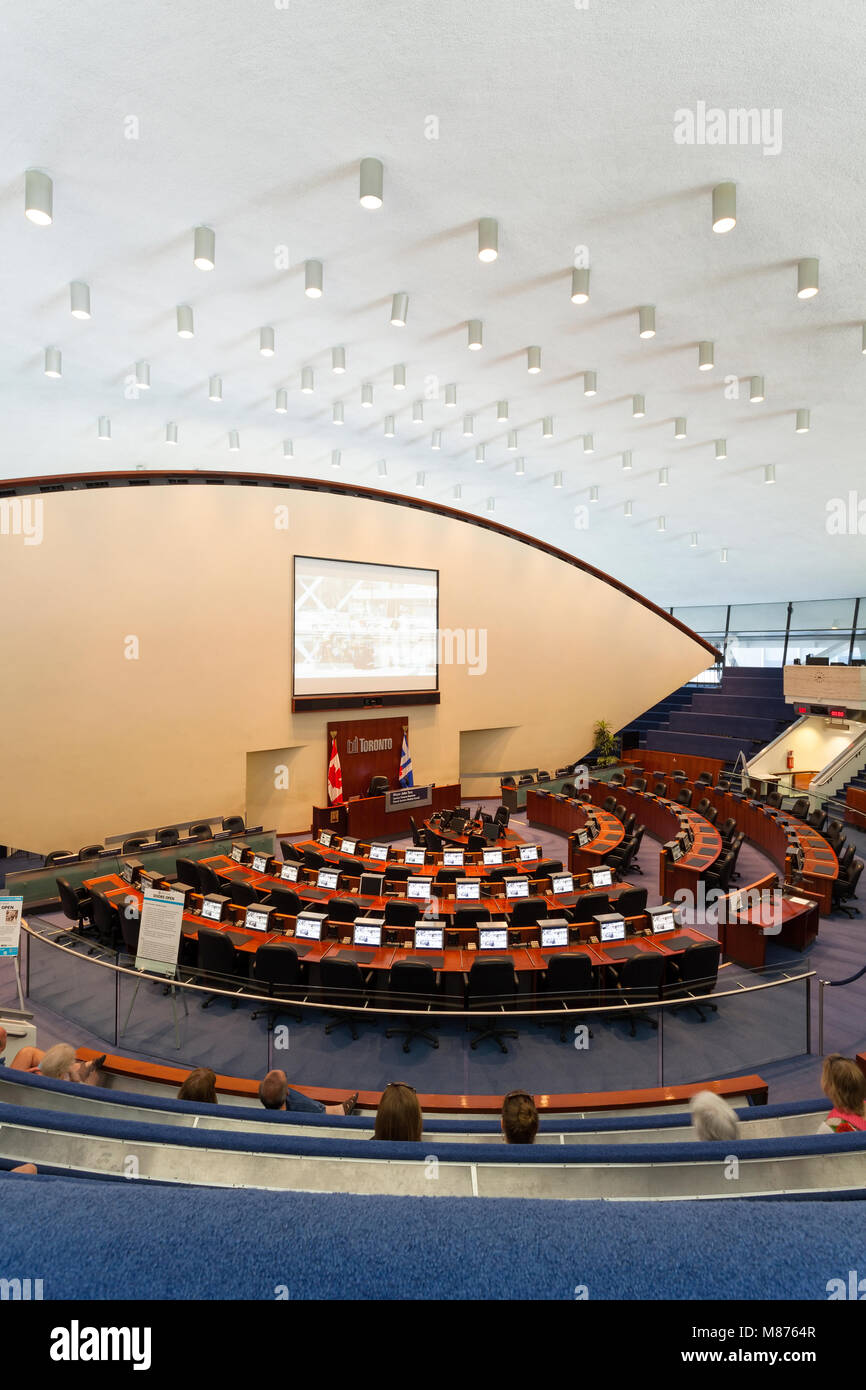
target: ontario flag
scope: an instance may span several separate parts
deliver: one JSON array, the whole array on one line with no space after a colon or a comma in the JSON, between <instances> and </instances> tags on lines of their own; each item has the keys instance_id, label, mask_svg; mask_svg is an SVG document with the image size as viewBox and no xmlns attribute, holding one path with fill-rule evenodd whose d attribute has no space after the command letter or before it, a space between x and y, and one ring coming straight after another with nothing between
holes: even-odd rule
<instances>
[{"instance_id":1,"label":"ontario flag","mask_svg":"<svg viewBox=\"0 0 866 1390\"><path fill-rule=\"evenodd\" d=\"M410 757L408 742L408 732L404 728L401 757L399 781L399 785L405 787L410 787L414 786L411 756Z\"/></svg>"},{"instance_id":2,"label":"ontario flag","mask_svg":"<svg viewBox=\"0 0 866 1390\"><path fill-rule=\"evenodd\" d=\"M342 777L341 768L337 747L336 737L332 738L330 759L328 767L328 796L330 805L343 803Z\"/></svg>"}]
</instances>

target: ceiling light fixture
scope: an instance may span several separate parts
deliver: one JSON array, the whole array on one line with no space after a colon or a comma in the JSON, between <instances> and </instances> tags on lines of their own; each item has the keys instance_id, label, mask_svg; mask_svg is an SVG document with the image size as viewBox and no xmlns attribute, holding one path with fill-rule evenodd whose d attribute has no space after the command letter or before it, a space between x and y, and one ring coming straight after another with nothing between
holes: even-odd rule
<instances>
[{"instance_id":1,"label":"ceiling light fixture","mask_svg":"<svg viewBox=\"0 0 866 1390\"><path fill-rule=\"evenodd\" d=\"M314 372L312 366L306 366L302 369L301 390L303 394L312 394L314 390Z\"/></svg>"},{"instance_id":2,"label":"ceiling light fixture","mask_svg":"<svg viewBox=\"0 0 866 1390\"><path fill-rule=\"evenodd\" d=\"M797 298L804 299L814 297L818 292L819 285L818 276L819 268L818 259L814 257L807 257L798 262L798 277Z\"/></svg>"},{"instance_id":3,"label":"ceiling light fixture","mask_svg":"<svg viewBox=\"0 0 866 1390\"><path fill-rule=\"evenodd\" d=\"M150 389L150 368L148 362L140 361L135 364L135 383L137 388L144 390Z\"/></svg>"},{"instance_id":4,"label":"ceiling light fixture","mask_svg":"<svg viewBox=\"0 0 866 1390\"><path fill-rule=\"evenodd\" d=\"M699 343L699 370L704 371L711 370L714 366L714 344L710 341L703 341Z\"/></svg>"},{"instance_id":5,"label":"ceiling light fixture","mask_svg":"<svg viewBox=\"0 0 866 1390\"><path fill-rule=\"evenodd\" d=\"M53 218L53 183L51 178L43 172L35 169L28 169L25 175L25 214L30 221L39 226L51 225Z\"/></svg>"},{"instance_id":6,"label":"ceiling light fixture","mask_svg":"<svg viewBox=\"0 0 866 1390\"><path fill-rule=\"evenodd\" d=\"M177 424L173 422L166 423L165 436L165 443L171 445L178 445L178 429Z\"/></svg>"},{"instance_id":7,"label":"ceiling light fixture","mask_svg":"<svg viewBox=\"0 0 866 1390\"><path fill-rule=\"evenodd\" d=\"M482 442L476 445L475 458L476 463L485 463L485 446Z\"/></svg>"},{"instance_id":8,"label":"ceiling light fixture","mask_svg":"<svg viewBox=\"0 0 866 1390\"><path fill-rule=\"evenodd\" d=\"M280 388L276 390L275 405L275 411L278 413L288 413L288 393L286 388Z\"/></svg>"},{"instance_id":9,"label":"ceiling light fixture","mask_svg":"<svg viewBox=\"0 0 866 1390\"><path fill-rule=\"evenodd\" d=\"M49 377L58 378L62 377L62 361L60 348L52 347L46 347L44 354L44 374Z\"/></svg>"},{"instance_id":10,"label":"ceiling light fixture","mask_svg":"<svg viewBox=\"0 0 866 1390\"><path fill-rule=\"evenodd\" d=\"M641 394L633 396L633 408L632 413L634 418L644 418L646 413L645 401L645 397Z\"/></svg>"},{"instance_id":11,"label":"ceiling light fixture","mask_svg":"<svg viewBox=\"0 0 866 1390\"><path fill-rule=\"evenodd\" d=\"M674 432L674 439L681 439L686 437L686 421L685 417L678 417L675 419Z\"/></svg>"},{"instance_id":12,"label":"ceiling light fixture","mask_svg":"<svg viewBox=\"0 0 866 1390\"><path fill-rule=\"evenodd\" d=\"M214 402L220 402L222 399L222 379L218 376L213 376L209 378L208 399Z\"/></svg>"},{"instance_id":13,"label":"ceiling light fixture","mask_svg":"<svg viewBox=\"0 0 866 1390\"><path fill-rule=\"evenodd\" d=\"M765 399L764 382L764 378L760 376L753 376L750 381L750 403L762 403Z\"/></svg>"},{"instance_id":14,"label":"ceiling light fixture","mask_svg":"<svg viewBox=\"0 0 866 1390\"><path fill-rule=\"evenodd\" d=\"M274 355L275 347L275 335L273 327L262 327L260 330L260 343L259 350L261 355L268 357Z\"/></svg>"},{"instance_id":15,"label":"ceiling light fixture","mask_svg":"<svg viewBox=\"0 0 866 1390\"><path fill-rule=\"evenodd\" d=\"M431 441L431 449L435 451L441 450L442 444L442 432L440 428L433 431Z\"/></svg>"},{"instance_id":16,"label":"ceiling light fixture","mask_svg":"<svg viewBox=\"0 0 866 1390\"><path fill-rule=\"evenodd\" d=\"M597 394L597 370L589 370L584 373L584 395L591 398Z\"/></svg>"},{"instance_id":17,"label":"ceiling light fixture","mask_svg":"<svg viewBox=\"0 0 866 1390\"><path fill-rule=\"evenodd\" d=\"M594 451L594 439L593 434L589 433L590 434L584 434L583 439L583 450L584 454L592 454Z\"/></svg>"},{"instance_id":18,"label":"ceiling light fixture","mask_svg":"<svg viewBox=\"0 0 866 1390\"><path fill-rule=\"evenodd\" d=\"M483 343L483 326L481 320L473 319L468 322L468 349L475 351L481 350Z\"/></svg>"},{"instance_id":19,"label":"ceiling light fixture","mask_svg":"<svg viewBox=\"0 0 866 1390\"><path fill-rule=\"evenodd\" d=\"M401 327L405 327L407 321L408 309L408 294L401 292L393 294L390 322L392 326Z\"/></svg>"},{"instance_id":20,"label":"ceiling light fixture","mask_svg":"<svg viewBox=\"0 0 866 1390\"><path fill-rule=\"evenodd\" d=\"M589 301L589 293L590 271L588 267L575 267L572 271L572 278L571 301L576 304L583 304Z\"/></svg>"},{"instance_id":21,"label":"ceiling light fixture","mask_svg":"<svg viewBox=\"0 0 866 1390\"><path fill-rule=\"evenodd\" d=\"M796 414L796 419L795 432L800 433L807 433L810 429L810 410L806 408L798 408Z\"/></svg>"},{"instance_id":22,"label":"ceiling light fixture","mask_svg":"<svg viewBox=\"0 0 866 1390\"><path fill-rule=\"evenodd\" d=\"M307 297L314 298L322 297L323 291L323 266L321 261L308 259L305 263L305 293Z\"/></svg>"},{"instance_id":23,"label":"ceiling light fixture","mask_svg":"<svg viewBox=\"0 0 866 1390\"><path fill-rule=\"evenodd\" d=\"M486 217L480 219L478 225L478 260L487 263L495 261L498 256L498 222L492 218Z\"/></svg>"},{"instance_id":24,"label":"ceiling light fixture","mask_svg":"<svg viewBox=\"0 0 866 1390\"><path fill-rule=\"evenodd\" d=\"M284 439L282 448L283 457L289 459L294 459L294 451L293 440L289 439Z\"/></svg>"},{"instance_id":25,"label":"ceiling light fixture","mask_svg":"<svg viewBox=\"0 0 866 1390\"><path fill-rule=\"evenodd\" d=\"M497 422L507 422L509 418L509 410L507 401L501 400L497 402L497 411L496 416Z\"/></svg>"},{"instance_id":26,"label":"ceiling light fixture","mask_svg":"<svg viewBox=\"0 0 866 1390\"><path fill-rule=\"evenodd\" d=\"M344 426L344 406L342 401L338 401L333 403L332 416L332 423L337 426Z\"/></svg>"},{"instance_id":27,"label":"ceiling light fixture","mask_svg":"<svg viewBox=\"0 0 866 1390\"><path fill-rule=\"evenodd\" d=\"M70 287L70 313L79 320L86 320L91 317L90 288L85 282L71 282Z\"/></svg>"},{"instance_id":28,"label":"ceiling light fixture","mask_svg":"<svg viewBox=\"0 0 866 1390\"><path fill-rule=\"evenodd\" d=\"M395 418L392 414L385 417L384 426L384 433L386 437L391 438L395 437L396 432L395 427Z\"/></svg>"},{"instance_id":29,"label":"ceiling light fixture","mask_svg":"<svg viewBox=\"0 0 866 1390\"><path fill-rule=\"evenodd\" d=\"M215 234L213 230L205 226L197 226L194 231L194 265L202 271L212 271L215 266Z\"/></svg>"},{"instance_id":30,"label":"ceiling light fixture","mask_svg":"<svg viewBox=\"0 0 866 1390\"><path fill-rule=\"evenodd\" d=\"M176 309L176 330L179 337L187 339L194 337L194 326L193 311L190 305L179 305Z\"/></svg>"},{"instance_id":31,"label":"ceiling light fixture","mask_svg":"<svg viewBox=\"0 0 866 1390\"><path fill-rule=\"evenodd\" d=\"M333 468L341 468L341 452L338 448L331 451L331 464Z\"/></svg>"},{"instance_id":32,"label":"ceiling light fixture","mask_svg":"<svg viewBox=\"0 0 866 1390\"><path fill-rule=\"evenodd\" d=\"M542 438L549 438L553 437L554 432L553 417L549 416L548 417L544 417L542 425Z\"/></svg>"},{"instance_id":33,"label":"ceiling light fixture","mask_svg":"<svg viewBox=\"0 0 866 1390\"><path fill-rule=\"evenodd\" d=\"M633 467L632 458L632 450L625 450L622 455L622 467L623 471L631 471Z\"/></svg>"},{"instance_id":34,"label":"ceiling light fixture","mask_svg":"<svg viewBox=\"0 0 866 1390\"><path fill-rule=\"evenodd\" d=\"M240 451L239 434L237 430L233 430L229 432L228 440L229 439L228 447L230 451Z\"/></svg>"},{"instance_id":35,"label":"ceiling light fixture","mask_svg":"<svg viewBox=\"0 0 866 1390\"><path fill-rule=\"evenodd\" d=\"M725 439L717 439L715 442L715 456L716 460L725 460L727 457L727 448Z\"/></svg>"},{"instance_id":36,"label":"ceiling light fixture","mask_svg":"<svg viewBox=\"0 0 866 1390\"><path fill-rule=\"evenodd\" d=\"M518 476L525 476L525 459L522 455L515 460L515 474Z\"/></svg>"},{"instance_id":37,"label":"ceiling light fixture","mask_svg":"<svg viewBox=\"0 0 866 1390\"><path fill-rule=\"evenodd\" d=\"M517 430L513 429L508 431L508 438L507 447L508 451L516 452L518 448L518 439Z\"/></svg>"},{"instance_id":38,"label":"ceiling light fixture","mask_svg":"<svg viewBox=\"0 0 866 1390\"><path fill-rule=\"evenodd\" d=\"M767 464L764 468L764 484L775 484L776 480L775 468L775 464Z\"/></svg>"},{"instance_id":39,"label":"ceiling light fixture","mask_svg":"<svg viewBox=\"0 0 866 1390\"><path fill-rule=\"evenodd\" d=\"M380 208L383 202L383 188L384 170L382 162L378 159L373 157L366 157L360 161L360 187L359 191L360 203L364 208L374 210Z\"/></svg>"},{"instance_id":40,"label":"ceiling light fixture","mask_svg":"<svg viewBox=\"0 0 866 1390\"><path fill-rule=\"evenodd\" d=\"M555 471L554 476L553 485L554 489L562 489L563 485L563 475L562 471Z\"/></svg>"},{"instance_id":41,"label":"ceiling light fixture","mask_svg":"<svg viewBox=\"0 0 866 1390\"><path fill-rule=\"evenodd\" d=\"M332 371L337 374L343 374L346 370L346 350L344 346L332 347Z\"/></svg>"},{"instance_id":42,"label":"ceiling light fixture","mask_svg":"<svg viewBox=\"0 0 866 1390\"><path fill-rule=\"evenodd\" d=\"M714 187L712 195L712 223L713 231L720 234L727 233L735 227L737 221L736 208L736 184L732 182L726 182Z\"/></svg>"},{"instance_id":43,"label":"ceiling light fixture","mask_svg":"<svg viewBox=\"0 0 866 1390\"><path fill-rule=\"evenodd\" d=\"M111 440L111 422L109 417L99 417L98 424L98 438L101 440Z\"/></svg>"},{"instance_id":44,"label":"ceiling light fixture","mask_svg":"<svg viewBox=\"0 0 866 1390\"><path fill-rule=\"evenodd\" d=\"M393 368L392 378L394 390L402 390L406 388L406 368L404 364L396 364Z\"/></svg>"},{"instance_id":45,"label":"ceiling light fixture","mask_svg":"<svg viewBox=\"0 0 866 1390\"><path fill-rule=\"evenodd\" d=\"M654 337L656 332L655 323L655 306L649 305L639 307L639 336L643 339L648 339Z\"/></svg>"},{"instance_id":46,"label":"ceiling light fixture","mask_svg":"<svg viewBox=\"0 0 866 1390\"><path fill-rule=\"evenodd\" d=\"M361 390L361 406L364 408L372 408L373 404L373 388L371 383L363 383Z\"/></svg>"},{"instance_id":47,"label":"ceiling light fixture","mask_svg":"<svg viewBox=\"0 0 866 1390\"><path fill-rule=\"evenodd\" d=\"M449 408L453 408L457 406L457 385L454 383L448 383L445 388L445 406Z\"/></svg>"},{"instance_id":48,"label":"ceiling light fixture","mask_svg":"<svg viewBox=\"0 0 866 1390\"><path fill-rule=\"evenodd\" d=\"M412 414L412 419L414 423L421 423L424 419L424 404L422 400L418 400L413 403Z\"/></svg>"},{"instance_id":49,"label":"ceiling light fixture","mask_svg":"<svg viewBox=\"0 0 866 1390\"><path fill-rule=\"evenodd\" d=\"M540 346L531 346L527 348L527 369L530 374L538 374L541 370L541 350Z\"/></svg>"},{"instance_id":50,"label":"ceiling light fixture","mask_svg":"<svg viewBox=\"0 0 866 1390\"><path fill-rule=\"evenodd\" d=\"M465 438L474 437L474 417L471 415L465 415L463 421L463 428L462 433Z\"/></svg>"}]
</instances>

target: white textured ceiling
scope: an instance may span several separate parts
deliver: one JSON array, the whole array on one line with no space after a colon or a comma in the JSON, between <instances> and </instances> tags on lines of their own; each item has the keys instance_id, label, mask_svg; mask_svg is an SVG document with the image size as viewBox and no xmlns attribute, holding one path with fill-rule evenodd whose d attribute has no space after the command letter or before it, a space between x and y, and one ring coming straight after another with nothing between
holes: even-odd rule
<instances>
[{"instance_id":1,"label":"white textured ceiling","mask_svg":"<svg viewBox=\"0 0 866 1390\"><path fill-rule=\"evenodd\" d=\"M866 315L864 17L848 0L722 3L543 0L191 0L120 5L114 0L19 0L4 10L0 168L0 412L3 477L136 466L283 471L282 439L295 439L294 472L411 492L422 469L430 498L480 512L495 497L494 518L573 551L664 604L839 596L866 592L866 539L826 534L826 501L866 487L863 465L864 373L859 327ZM676 144L673 113L698 104L781 110L782 149ZM23 217L24 169L41 167L54 177L54 225L40 230ZM385 162L385 206L373 213L358 205L358 161L368 154ZM739 225L726 237L711 232L711 187L725 179L737 182ZM192 229L202 222L216 230L216 270L203 274L192 265ZM577 246L589 248L591 303L570 303L570 269ZM476 258L478 217L500 220L500 259L486 266ZM796 261L820 257L821 292L809 302L796 299ZM82 323L69 316L69 281L90 283L94 317ZM324 297L303 295L303 261L324 261ZM149 361L153 389L129 400L127 378L137 360ZM409 292L408 327L389 326L391 294ZM637 306L656 305L657 337L638 339ZM195 308L196 338L176 337L175 305ZM63 379L43 376L43 350L63 349ZM441 397L425 401L424 425L411 424L412 403L427 392L436 377ZM697 342L715 341L715 371L697 372ZM468 319L484 321L484 351L467 351ZM516 427L527 473L516 478L507 430ZM766 403L749 405L746 377L765 376ZM258 328L276 328L276 356L259 356ZM577 531L573 515L598 486L588 529ZM347 375L331 374L332 346L346 345ZM527 374L525 348L542 347L543 373ZM811 409L811 433L794 434L796 408ZM315 367L316 394L300 394L302 366ZM223 377L223 403L207 401L209 375ZM582 373L597 370L598 396L585 399ZM392 389L392 366L406 363L408 389ZM742 378L739 401L725 399L725 375ZM646 394L647 418L631 419L632 394ZM113 441L97 442L98 416L111 417ZM359 408L363 381L374 383L374 409ZM274 413L277 387L288 387L289 414ZM178 423L180 447L164 444L166 422ZM444 386L458 384L458 409L445 408ZM673 418L687 416L688 438L674 441ZM476 438L462 438L463 414L476 416ZM728 439L727 462L714 461L714 438ZM510 423L496 423L496 400L509 400ZM345 427L330 423L336 400L345 402ZM396 414L397 438L382 435L387 413ZM554 416L555 438L541 439L544 415ZM433 428L444 428L442 452L429 448ZM228 452L228 430L239 430L241 453ZM776 486L763 483L766 463L776 464ZM596 452L584 456L581 436L592 432ZM279 246L288 246L288 269L274 263ZM620 455L630 448L635 468L624 474Z\"/></svg>"}]
</instances>

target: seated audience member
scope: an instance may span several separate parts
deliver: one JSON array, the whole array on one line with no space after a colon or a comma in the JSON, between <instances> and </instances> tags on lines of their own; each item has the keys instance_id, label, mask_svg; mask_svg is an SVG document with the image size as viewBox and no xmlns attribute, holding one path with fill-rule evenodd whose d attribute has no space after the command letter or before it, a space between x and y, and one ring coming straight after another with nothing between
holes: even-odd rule
<instances>
[{"instance_id":1,"label":"seated audience member","mask_svg":"<svg viewBox=\"0 0 866 1390\"><path fill-rule=\"evenodd\" d=\"M205 1103L218 1104L218 1099L215 1086L216 1076L210 1068L197 1068L190 1072L187 1078L178 1090L177 1099Z\"/></svg>"},{"instance_id":2,"label":"seated audience member","mask_svg":"<svg viewBox=\"0 0 866 1390\"><path fill-rule=\"evenodd\" d=\"M831 1054L825 1060L822 1072L822 1089L834 1107L819 1128L818 1133L836 1133L866 1131L866 1078L855 1061L838 1054Z\"/></svg>"},{"instance_id":3,"label":"seated audience member","mask_svg":"<svg viewBox=\"0 0 866 1390\"><path fill-rule=\"evenodd\" d=\"M7 1065L5 1055L8 1040L7 1033L4 1027L0 1026L0 1065Z\"/></svg>"},{"instance_id":4,"label":"seated audience member","mask_svg":"<svg viewBox=\"0 0 866 1390\"><path fill-rule=\"evenodd\" d=\"M9 1170L12 1173L20 1173L33 1175L38 1172L36 1165L29 1163L25 1163Z\"/></svg>"},{"instance_id":5,"label":"seated audience member","mask_svg":"<svg viewBox=\"0 0 866 1390\"><path fill-rule=\"evenodd\" d=\"M58 1043L46 1051L31 1047L25 1047L19 1050L12 1063L12 1068L38 1074L55 1079L82 1084L86 1084L105 1061L105 1055L88 1062L81 1062L76 1060L74 1048L70 1044Z\"/></svg>"},{"instance_id":6,"label":"seated audience member","mask_svg":"<svg viewBox=\"0 0 866 1390\"><path fill-rule=\"evenodd\" d=\"M511 1144L530 1144L534 1142L538 1130L539 1120L538 1114L533 1098L527 1093L520 1090L507 1094L503 1101L501 1123L505 1142Z\"/></svg>"},{"instance_id":7,"label":"seated audience member","mask_svg":"<svg viewBox=\"0 0 866 1390\"><path fill-rule=\"evenodd\" d=\"M402 1083L391 1083L383 1091L377 1111L374 1134L374 1139L397 1141L419 1142L422 1136L422 1113L414 1088Z\"/></svg>"},{"instance_id":8,"label":"seated audience member","mask_svg":"<svg viewBox=\"0 0 866 1390\"><path fill-rule=\"evenodd\" d=\"M691 1116L696 1138L700 1141L727 1141L736 1138L738 1131L738 1119L734 1110L722 1097L711 1091L701 1091L694 1095L690 1102Z\"/></svg>"},{"instance_id":9,"label":"seated audience member","mask_svg":"<svg viewBox=\"0 0 866 1390\"><path fill-rule=\"evenodd\" d=\"M259 1099L264 1107L271 1110L282 1110L313 1113L327 1113L333 1115L344 1115L353 1114L359 1097L356 1091L346 1102L327 1106L289 1087L285 1072L280 1070L271 1070L259 1085Z\"/></svg>"}]
</instances>

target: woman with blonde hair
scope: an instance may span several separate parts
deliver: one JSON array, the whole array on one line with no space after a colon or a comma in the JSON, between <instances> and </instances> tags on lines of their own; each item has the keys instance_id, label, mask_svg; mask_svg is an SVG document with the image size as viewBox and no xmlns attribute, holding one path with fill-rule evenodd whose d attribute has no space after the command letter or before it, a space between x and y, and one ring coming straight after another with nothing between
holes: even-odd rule
<instances>
[{"instance_id":1,"label":"woman with blonde hair","mask_svg":"<svg viewBox=\"0 0 866 1390\"><path fill-rule=\"evenodd\" d=\"M818 1133L836 1133L866 1131L866 1078L855 1060L837 1054L831 1054L825 1059L822 1072L822 1089L834 1106L819 1128Z\"/></svg>"}]
</instances>

